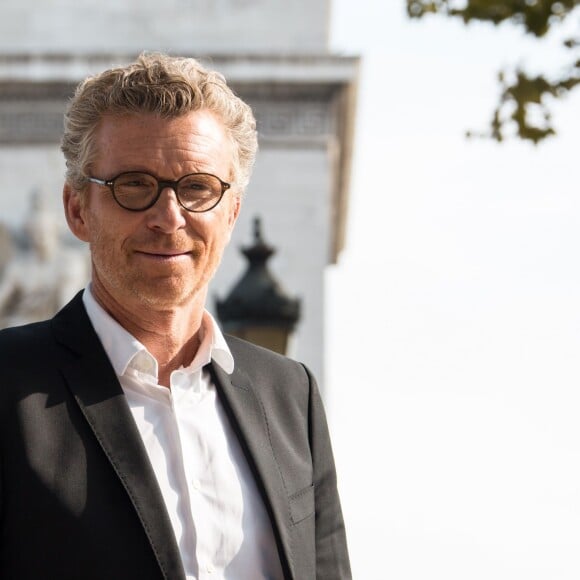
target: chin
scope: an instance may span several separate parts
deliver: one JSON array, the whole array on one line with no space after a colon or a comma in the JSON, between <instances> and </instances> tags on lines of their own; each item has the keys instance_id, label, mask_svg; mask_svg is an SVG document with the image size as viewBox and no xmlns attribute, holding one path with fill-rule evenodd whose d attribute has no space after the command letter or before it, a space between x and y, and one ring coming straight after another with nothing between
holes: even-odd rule
<instances>
[{"instance_id":1,"label":"chin","mask_svg":"<svg viewBox=\"0 0 580 580\"><path fill-rule=\"evenodd\" d=\"M167 284L151 282L145 285L137 285L133 286L135 296L143 303L148 306L158 308L171 308L183 305L193 301L197 293L194 290L185 288L181 285Z\"/></svg>"}]
</instances>

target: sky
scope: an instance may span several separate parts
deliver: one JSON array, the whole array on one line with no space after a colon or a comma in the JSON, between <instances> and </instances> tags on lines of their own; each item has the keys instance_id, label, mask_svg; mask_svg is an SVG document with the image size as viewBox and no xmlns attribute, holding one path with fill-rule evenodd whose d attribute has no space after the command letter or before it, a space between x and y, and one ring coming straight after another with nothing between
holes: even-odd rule
<instances>
[{"instance_id":1,"label":"sky","mask_svg":"<svg viewBox=\"0 0 580 580\"><path fill-rule=\"evenodd\" d=\"M404 13L404 0L333 0L332 51L362 57L346 249L327 275L327 404L355 578L361 580L570 580L580 578L580 402L578 354L580 343L580 274L576 257L580 242L580 196L577 185L578 151L580 147L580 94L573 94L552 109L559 136L537 147L516 141L465 140L466 129L484 129L498 97L497 70L515 64L557 70L563 60L555 38L535 44L514 27L466 26L442 17L410 22Z\"/></svg>"}]
</instances>

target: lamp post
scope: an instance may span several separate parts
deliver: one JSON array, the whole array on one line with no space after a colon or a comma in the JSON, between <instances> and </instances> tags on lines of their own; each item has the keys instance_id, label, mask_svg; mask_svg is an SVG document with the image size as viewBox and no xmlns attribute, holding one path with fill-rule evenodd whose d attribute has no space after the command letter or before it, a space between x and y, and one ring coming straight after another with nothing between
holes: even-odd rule
<instances>
[{"instance_id":1,"label":"lamp post","mask_svg":"<svg viewBox=\"0 0 580 580\"><path fill-rule=\"evenodd\" d=\"M248 268L224 300L216 299L217 315L225 332L244 339L282 354L287 354L289 339L300 317L300 299L290 299L269 271L267 265L268 259L275 253L275 249L263 241L260 218L255 218L253 226L254 242L252 246L240 249L248 261Z\"/></svg>"}]
</instances>

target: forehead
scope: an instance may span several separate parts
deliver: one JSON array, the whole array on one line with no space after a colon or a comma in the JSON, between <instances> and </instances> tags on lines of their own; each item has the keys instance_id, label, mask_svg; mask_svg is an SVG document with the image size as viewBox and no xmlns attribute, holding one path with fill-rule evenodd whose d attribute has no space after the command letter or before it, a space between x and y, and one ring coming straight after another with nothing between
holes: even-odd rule
<instances>
[{"instance_id":1,"label":"forehead","mask_svg":"<svg viewBox=\"0 0 580 580\"><path fill-rule=\"evenodd\" d=\"M233 159L231 141L221 120L208 110L203 109L185 114L178 117L166 118L150 113L123 115L105 115L97 126L94 138L93 161L93 169L99 171L115 171L142 170L157 173L161 176L170 177L170 173L201 171L215 173L220 176L230 173Z\"/></svg>"}]
</instances>

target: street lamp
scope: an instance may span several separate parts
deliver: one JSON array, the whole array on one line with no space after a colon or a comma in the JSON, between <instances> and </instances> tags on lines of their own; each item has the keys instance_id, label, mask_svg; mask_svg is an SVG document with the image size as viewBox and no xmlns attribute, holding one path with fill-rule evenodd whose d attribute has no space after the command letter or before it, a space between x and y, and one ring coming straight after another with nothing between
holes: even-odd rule
<instances>
[{"instance_id":1,"label":"street lamp","mask_svg":"<svg viewBox=\"0 0 580 580\"><path fill-rule=\"evenodd\" d=\"M262 236L260 218L255 218L253 224L254 242L252 246L240 249L248 261L248 268L224 300L216 299L217 315L225 332L244 339L282 354L287 354L289 339L300 317L300 300L289 298L267 268L266 262L275 253L275 249L265 243Z\"/></svg>"}]
</instances>

